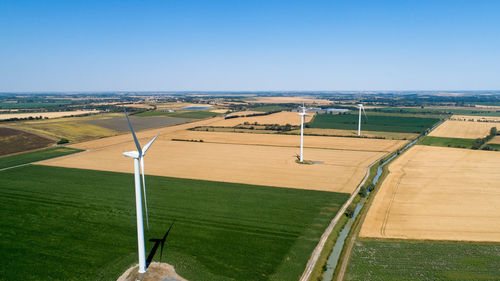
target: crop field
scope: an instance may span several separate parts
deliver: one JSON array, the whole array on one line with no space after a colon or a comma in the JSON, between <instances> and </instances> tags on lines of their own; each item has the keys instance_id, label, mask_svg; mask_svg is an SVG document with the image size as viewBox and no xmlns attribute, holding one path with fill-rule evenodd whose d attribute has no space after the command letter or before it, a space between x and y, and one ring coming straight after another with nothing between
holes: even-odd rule
<instances>
[{"instance_id":1,"label":"crop field","mask_svg":"<svg viewBox=\"0 0 500 281\"><path fill-rule=\"evenodd\" d=\"M451 138L440 137L427 136L425 136L427 137L423 138L420 144L424 145L437 146L447 147L464 148L472 148L473 145L475 141L474 139Z\"/></svg>"},{"instance_id":2,"label":"crop field","mask_svg":"<svg viewBox=\"0 0 500 281\"><path fill-rule=\"evenodd\" d=\"M221 117L216 117L211 119L206 119L188 123L165 127L156 128L147 130L143 130L139 131L136 128L136 134L139 139L146 142L153 138L157 134L163 137L167 138L173 136L177 132L184 131L184 130L198 126L204 126L209 125L222 119ZM70 147L87 150L88 149L98 149L119 144L128 143L132 142L131 134L122 134L109 137L91 140L70 145ZM131 119L131 123L135 124L135 119Z\"/></svg>"},{"instance_id":3,"label":"crop field","mask_svg":"<svg viewBox=\"0 0 500 281\"><path fill-rule=\"evenodd\" d=\"M310 254L331 219L349 196L345 194L193 180L147 176L150 229L145 232L147 240L161 237L173 222L173 227L167 238L162 260L174 266L178 274L189 280L297 280L305 267ZM132 174L127 174L31 165L0 172L0 215L3 219L0 231L0 280L114 280L137 260L136 248L135 203ZM153 243L147 242L147 253L151 248Z\"/></svg>"},{"instance_id":4,"label":"crop field","mask_svg":"<svg viewBox=\"0 0 500 281\"><path fill-rule=\"evenodd\" d=\"M0 156L3 155L25 151L45 147L50 144L55 143L55 141L41 136L19 130L4 127L0 127Z\"/></svg>"},{"instance_id":5,"label":"crop field","mask_svg":"<svg viewBox=\"0 0 500 281\"><path fill-rule=\"evenodd\" d=\"M410 281L417 280L497 280L500 275L500 244L474 243L415 241L371 240L362 239L355 244L346 275L344 280L393 280L401 281L406 280Z\"/></svg>"},{"instance_id":6,"label":"crop field","mask_svg":"<svg viewBox=\"0 0 500 281\"><path fill-rule=\"evenodd\" d=\"M493 116L500 117L500 111L495 109L481 108L474 108L452 107L427 107L423 109L419 108L399 107L384 107L379 109L384 112L414 113L425 114L449 114L469 116Z\"/></svg>"},{"instance_id":7,"label":"crop field","mask_svg":"<svg viewBox=\"0 0 500 281\"><path fill-rule=\"evenodd\" d=\"M500 123L488 122L461 121L452 120L447 120L442 124L431 132L428 136L442 137L457 138L472 139L479 138L483 138L489 134L492 127L496 127L500 129Z\"/></svg>"},{"instance_id":8,"label":"crop field","mask_svg":"<svg viewBox=\"0 0 500 281\"><path fill-rule=\"evenodd\" d=\"M311 97L256 97L254 98L250 98L246 100L250 103L273 103L277 104L282 103L293 103L300 104L305 103L309 105L325 105L330 104L333 102L325 99L319 99Z\"/></svg>"},{"instance_id":9,"label":"crop field","mask_svg":"<svg viewBox=\"0 0 500 281\"><path fill-rule=\"evenodd\" d=\"M193 140L202 140L205 142L236 144L264 145L271 146L300 147L300 137L295 135L256 134L222 132L187 131L174 132L170 135L172 139ZM367 151L386 152L394 151L404 146L408 141L396 140L358 138L330 137L315 136L304 136L304 147L328 149Z\"/></svg>"},{"instance_id":10,"label":"crop field","mask_svg":"<svg viewBox=\"0 0 500 281\"><path fill-rule=\"evenodd\" d=\"M17 118L21 119L22 118L37 117L42 116L42 118L56 118L68 116L73 116L86 114L93 113L98 113L98 111L80 110L76 110L78 111L70 111L50 112L46 112L24 113L18 113L0 114L0 120L4 120L13 118Z\"/></svg>"},{"instance_id":11,"label":"crop field","mask_svg":"<svg viewBox=\"0 0 500 281\"><path fill-rule=\"evenodd\" d=\"M181 111L175 112L153 111L148 111L136 114L134 116L140 117L144 117L163 116L175 118L201 119L209 118L214 117L219 115L218 113L210 111L204 111L201 110L197 111Z\"/></svg>"},{"instance_id":12,"label":"crop field","mask_svg":"<svg viewBox=\"0 0 500 281\"><path fill-rule=\"evenodd\" d=\"M264 112L281 111L290 109L290 107L279 105L264 105L262 106L255 106L251 107L251 110L255 112Z\"/></svg>"},{"instance_id":13,"label":"crop field","mask_svg":"<svg viewBox=\"0 0 500 281\"><path fill-rule=\"evenodd\" d=\"M138 115L133 115L135 116L130 116L131 122L133 122L135 130L144 130L156 128L181 124L193 121L192 119L161 116L157 117L135 117ZM81 122L91 125L97 126L120 132L127 132L130 130L127 122L123 113L121 116L112 118L87 120Z\"/></svg>"},{"instance_id":14,"label":"crop field","mask_svg":"<svg viewBox=\"0 0 500 281\"><path fill-rule=\"evenodd\" d=\"M381 138L401 140L409 140L417 138L420 134L410 133L391 132L371 131L362 131L362 136L370 138ZM357 136L357 130L326 129L316 128L304 128L304 134L319 135L344 136L354 137ZM291 131L300 134L300 130Z\"/></svg>"},{"instance_id":15,"label":"crop field","mask_svg":"<svg viewBox=\"0 0 500 281\"><path fill-rule=\"evenodd\" d=\"M361 229L360 237L411 239L472 241L485 241L500 242L500 214L497 209L500 204L500 174L498 170L500 163L500 153L494 152L416 145L410 149L389 165L390 172L378 191L369 210Z\"/></svg>"},{"instance_id":16,"label":"crop field","mask_svg":"<svg viewBox=\"0 0 500 281\"><path fill-rule=\"evenodd\" d=\"M42 150L34 151L15 155L7 156L0 158L0 169L11 167L28 163L39 161L71 154L82 151L83 150L74 149L66 147L53 147L55 148L50 148Z\"/></svg>"},{"instance_id":17,"label":"crop field","mask_svg":"<svg viewBox=\"0 0 500 281\"><path fill-rule=\"evenodd\" d=\"M167 136L162 135L151 148L146 161L147 168L146 173L152 175L252 184L351 193L366 174L366 168L372 163L387 153L385 152L317 149L310 148L305 151L305 159L319 162L318 164L306 165L297 164L295 155L300 151L295 147L282 147L255 145L171 141ZM68 157L49 160L39 163L45 165L122 172L133 172L132 162L125 159L121 152L135 149L130 135L126 142Z\"/></svg>"},{"instance_id":18,"label":"crop field","mask_svg":"<svg viewBox=\"0 0 500 281\"><path fill-rule=\"evenodd\" d=\"M62 101L60 102L0 102L0 109L33 109L46 108L50 108L67 105L71 102L67 101Z\"/></svg>"},{"instance_id":19,"label":"crop field","mask_svg":"<svg viewBox=\"0 0 500 281\"><path fill-rule=\"evenodd\" d=\"M246 111L242 111L232 112L227 116L245 116L253 114L260 114L265 113L262 111L248 110Z\"/></svg>"},{"instance_id":20,"label":"crop field","mask_svg":"<svg viewBox=\"0 0 500 281\"><path fill-rule=\"evenodd\" d=\"M256 122L259 124L277 124L284 125L288 124L293 125L300 125L300 116L295 112L280 112L272 114L263 116L245 117L228 119L219 121L212 124L212 126L218 126L231 127L249 122L251 124ZM305 122L309 122L313 116L309 116L305 118Z\"/></svg>"},{"instance_id":21,"label":"crop field","mask_svg":"<svg viewBox=\"0 0 500 281\"><path fill-rule=\"evenodd\" d=\"M363 115L361 124L362 131L378 131L391 132L414 133L421 133L432 126L434 124L440 120L437 118L428 118L392 116L368 115L368 120ZM311 128L337 129L348 130L357 130L358 126L358 114L318 114L310 123Z\"/></svg>"},{"instance_id":22,"label":"crop field","mask_svg":"<svg viewBox=\"0 0 500 281\"><path fill-rule=\"evenodd\" d=\"M56 138L65 138L72 142L84 141L87 140L102 137L112 136L118 134L118 132L100 126L89 124L73 119L69 120L55 119L52 120L27 121L12 125L13 128L18 128L27 131Z\"/></svg>"}]
</instances>

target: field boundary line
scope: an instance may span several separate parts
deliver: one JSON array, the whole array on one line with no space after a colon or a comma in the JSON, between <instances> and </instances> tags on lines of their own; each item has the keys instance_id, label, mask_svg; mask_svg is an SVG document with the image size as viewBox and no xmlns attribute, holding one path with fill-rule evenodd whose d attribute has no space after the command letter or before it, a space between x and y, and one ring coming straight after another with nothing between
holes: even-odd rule
<instances>
[{"instance_id":1,"label":"field boundary line","mask_svg":"<svg viewBox=\"0 0 500 281\"><path fill-rule=\"evenodd\" d=\"M29 165L33 163L36 163L34 162L30 162L32 163L27 163L14 166L3 168L0 169L0 172L3 171L11 169L20 167Z\"/></svg>"},{"instance_id":2,"label":"field boundary line","mask_svg":"<svg viewBox=\"0 0 500 281\"><path fill-rule=\"evenodd\" d=\"M337 213L328 226L325 231L322 235L318 244L313 251L311 256L301 277L299 280L302 281L308 281L323 249L327 239L330 235L333 229L340 219L345 212L347 208L352 202L359 192L361 187L365 184L366 180L369 178L370 174L371 167L379 161L391 153L389 152L371 164L367 169L366 175L359 185L357 186L356 190L352 193L350 198L346 201L342 207Z\"/></svg>"}]
</instances>

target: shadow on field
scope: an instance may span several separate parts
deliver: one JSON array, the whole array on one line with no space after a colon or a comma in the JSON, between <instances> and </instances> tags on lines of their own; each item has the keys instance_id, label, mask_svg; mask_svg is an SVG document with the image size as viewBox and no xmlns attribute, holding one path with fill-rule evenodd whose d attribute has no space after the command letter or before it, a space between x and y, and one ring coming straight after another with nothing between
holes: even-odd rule
<instances>
[{"instance_id":1,"label":"shadow on field","mask_svg":"<svg viewBox=\"0 0 500 281\"><path fill-rule=\"evenodd\" d=\"M149 267L158 248L159 246L160 248L160 264L161 262L162 254L164 245L167 237L175 222L175 220L174 220L165 234L162 239L158 238L153 238L148 241L152 242L156 242L155 243L148 256L146 262L146 268Z\"/></svg>"}]
</instances>

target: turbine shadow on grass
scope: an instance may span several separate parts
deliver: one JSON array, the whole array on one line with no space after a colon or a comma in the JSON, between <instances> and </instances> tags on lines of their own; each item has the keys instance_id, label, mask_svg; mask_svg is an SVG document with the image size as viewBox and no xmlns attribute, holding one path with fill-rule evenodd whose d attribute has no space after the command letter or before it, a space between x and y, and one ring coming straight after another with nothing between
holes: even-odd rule
<instances>
[{"instance_id":1,"label":"turbine shadow on grass","mask_svg":"<svg viewBox=\"0 0 500 281\"><path fill-rule=\"evenodd\" d=\"M163 249L167 237L175 222L175 220L174 220L165 234L162 239L156 238L149 239L150 242L155 242L155 243L148 256L146 262L146 269L150 265L158 249L159 246L160 248L160 262L161 264L161 260L163 251Z\"/></svg>"}]
</instances>

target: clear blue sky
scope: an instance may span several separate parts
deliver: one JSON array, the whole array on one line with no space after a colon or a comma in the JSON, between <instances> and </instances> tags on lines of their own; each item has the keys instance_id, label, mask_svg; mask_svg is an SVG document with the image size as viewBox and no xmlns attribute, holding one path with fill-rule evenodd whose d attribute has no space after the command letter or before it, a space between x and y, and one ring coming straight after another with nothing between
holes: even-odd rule
<instances>
[{"instance_id":1,"label":"clear blue sky","mask_svg":"<svg viewBox=\"0 0 500 281\"><path fill-rule=\"evenodd\" d=\"M0 91L204 90L449 90L500 89L500 1L469 0L359 1L191 1L186 0L172 1L44 1L0 0Z\"/></svg>"}]
</instances>

